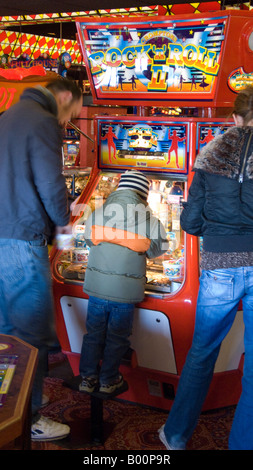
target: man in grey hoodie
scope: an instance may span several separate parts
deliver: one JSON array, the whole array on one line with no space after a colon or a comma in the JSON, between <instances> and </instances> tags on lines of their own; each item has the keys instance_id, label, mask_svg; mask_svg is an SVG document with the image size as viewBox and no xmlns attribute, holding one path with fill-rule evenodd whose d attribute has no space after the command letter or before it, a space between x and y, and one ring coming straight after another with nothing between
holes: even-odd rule
<instances>
[{"instance_id":1,"label":"man in grey hoodie","mask_svg":"<svg viewBox=\"0 0 253 470\"><path fill-rule=\"evenodd\" d=\"M93 212L87 220L85 232L86 243L91 246L84 282L84 292L89 294L88 312L86 324L87 334L84 335L80 363L80 373L82 380L78 390L92 393L97 389L103 393L112 394L123 386L123 378L119 372L120 361L130 345L128 338L131 334L135 304L143 300L146 280L146 258L156 258L168 250L168 244L164 227L157 218L153 216L147 202L149 190L149 182L145 175L138 171L128 171L122 174L117 190L110 195L103 206ZM103 363L100 368L100 359Z\"/></svg>"},{"instance_id":2,"label":"man in grey hoodie","mask_svg":"<svg viewBox=\"0 0 253 470\"><path fill-rule=\"evenodd\" d=\"M56 79L45 87L27 88L22 95L19 102L8 109L0 118L0 139L1 143L0 164L0 296L0 333L15 336L29 343L38 349L38 365L32 393L32 410L33 414L32 439L40 440L59 439L69 434L69 427L40 416L38 411L42 404L43 379L47 371L48 348L55 344L54 317L51 289L51 278L47 243L55 231L63 233L71 232L70 219L65 181L62 171L62 127L72 118L80 115L82 104L82 93L73 81Z\"/></svg>"}]
</instances>

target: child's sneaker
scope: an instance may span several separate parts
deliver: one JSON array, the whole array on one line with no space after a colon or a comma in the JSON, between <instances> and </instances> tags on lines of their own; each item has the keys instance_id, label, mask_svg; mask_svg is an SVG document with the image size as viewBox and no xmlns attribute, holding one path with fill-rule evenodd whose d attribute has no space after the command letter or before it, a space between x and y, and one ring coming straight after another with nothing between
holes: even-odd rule
<instances>
[{"instance_id":1,"label":"child's sneaker","mask_svg":"<svg viewBox=\"0 0 253 470\"><path fill-rule=\"evenodd\" d=\"M98 388L98 379L95 377L84 377L83 376L82 381L79 385L79 391L81 391L91 393Z\"/></svg>"},{"instance_id":2,"label":"child's sneaker","mask_svg":"<svg viewBox=\"0 0 253 470\"><path fill-rule=\"evenodd\" d=\"M100 385L99 392L111 394L112 393L123 386L124 382L122 375L118 375L120 376L112 382L110 383L103 383Z\"/></svg>"},{"instance_id":3,"label":"child's sneaker","mask_svg":"<svg viewBox=\"0 0 253 470\"><path fill-rule=\"evenodd\" d=\"M59 423L52 420L41 415L40 419L31 426L31 440L42 441L57 440L65 438L69 434L70 430L69 426L64 424Z\"/></svg>"}]
</instances>

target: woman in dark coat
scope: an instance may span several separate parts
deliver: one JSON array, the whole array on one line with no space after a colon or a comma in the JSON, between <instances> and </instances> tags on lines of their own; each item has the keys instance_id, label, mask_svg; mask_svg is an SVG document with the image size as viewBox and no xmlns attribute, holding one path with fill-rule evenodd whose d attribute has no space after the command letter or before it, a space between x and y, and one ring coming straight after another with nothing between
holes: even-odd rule
<instances>
[{"instance_id":1,"label":"woman in dark coat","mask_svg":"<svg viewBox=\"0 0 253 470\"><path fill-rule=\"evenodd\" d=\"M184 449L194 430L212 379L214 368L221 344L231 327L235 318L240 300L242 300L245 329L244 343L245 347L244 372L242 382L242 393L237 407L229 440L229 448L235 450L253 450L253 444L253 126L253 87L248 87L236 97L233 116L236 125L223 134L218 136L205 146L197 157L194 166L194 177L181 216L181 226L187 233L203 237L203 250L201 264L202 270L196 311L195 330L192 345L182 372L175 400L166 423L159 431L160 439L168 449Z\"/></svg>"}]
</instances>

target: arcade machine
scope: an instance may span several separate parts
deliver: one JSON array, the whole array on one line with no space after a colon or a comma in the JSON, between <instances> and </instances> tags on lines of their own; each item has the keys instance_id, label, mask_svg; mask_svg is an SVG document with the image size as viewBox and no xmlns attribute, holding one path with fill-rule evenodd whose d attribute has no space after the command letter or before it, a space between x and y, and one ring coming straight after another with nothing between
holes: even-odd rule
<instances>
[{"instance_id":1,"label":"arcade machine","mask_svg":"<svg viewBox=\"0 0 253 470\"><path fill-rule=\"evenodd\" d=\"M139 168L150 180L149 205L166 227L170 250L161 257L147 263L147 276L145 300L136 306L130 353L122 362L122 373L130 387L119 398L165 409L170 409L193 334L201 252L201 239L185 234L180 228L180 212L192 179L192 168L197 152L219 132L223 132L234 123L228 118L237 92L252 80L250 65L253 53L253 15L247 12L224 11L205 15L141 18L107 19L98 23L94 20L77 22L77 28L92 86L93 100L103 103L133 104L138 107L156 106L186 109L191 118L183 112L176 117L144 116L98 116L95 120L95 151L96 161L85 189L80 196L74 216L74 245L59 251L55 250L52 260L57 331L62 349L67 355L74 374L78 375L82 338L85 333L85 323L88 299L82 288L89 252L83 236L86 219L91 211L102 203L117 186L121 173L128 169ZM213 380L203 409L212 409L237 403L240 393L244 349L242 311L239 310L234 325L222 344ZM233 41L233 54L227 50ZM238 42L234 43L235 31Z\"/></svg>"}]
</instances>

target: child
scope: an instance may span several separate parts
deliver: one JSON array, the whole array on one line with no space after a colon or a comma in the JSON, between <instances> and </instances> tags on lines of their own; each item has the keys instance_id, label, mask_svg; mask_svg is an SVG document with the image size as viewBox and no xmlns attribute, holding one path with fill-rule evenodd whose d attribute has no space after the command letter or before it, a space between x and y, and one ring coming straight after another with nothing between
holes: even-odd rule
<instances>
[{"instance_id":1,"label":"child","mask_svg":"<svg viewBox=\"0 0 253 470\"><path fill-rule=\"evenodd\" d=\"M80 363L80 372L82 380L78 390L92 393L96 390L110 394L121 388L123 384L123 378L119 371L120 361L130 346L128 338L131 334L135 304L143 300L146 280L146 257L155 258L167 251L168 247L165 230L159 220L153 216L147 203L149 188L149 182L145 175L138 171L126 171L121 177L117 190L110 194L103 206L93 212L87 221L85 233L86 243L91 246L83 289L89 296L88 311L86 324L87 332L83 339ZM100 368L100 359L102 363Z\"/></svg>"}]
</instances>

